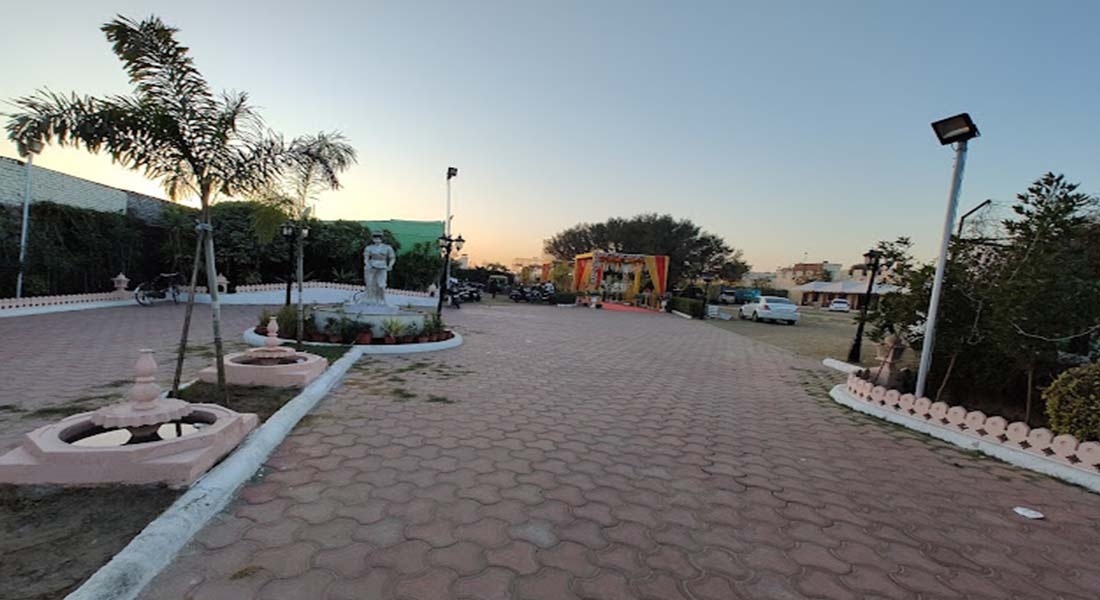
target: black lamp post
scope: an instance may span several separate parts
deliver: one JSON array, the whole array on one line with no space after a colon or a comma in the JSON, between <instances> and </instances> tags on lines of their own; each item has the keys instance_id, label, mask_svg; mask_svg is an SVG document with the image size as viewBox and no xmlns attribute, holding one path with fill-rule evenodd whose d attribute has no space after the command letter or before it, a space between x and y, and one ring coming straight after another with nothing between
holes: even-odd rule
<instances>
[{"instance_id":1,"label":"black lamp post","mask_svg":"<svg viewBox=\"0 0 1100 600\"><path fill-rule=\"evenodd\" d=\"M706 319L708 315L707 311L709 298L709 284L715 279L715 275L711 273L702 273L701 278L705 283L703 303L703 314L702 318Z\"/></svg>"},{"instance_id":2,"label":"black lamp post","mask_svg":"<svg viewBox=\"0 0 1100 600\"><path fill-rule=\"evenodd\" d=\"M448 269L453 249L461 250L465 241L460 233L456 238L452 238L448 235L444 234L437 239L443 260L441 274L440 288L438 293L437 312L437 317L441 316L444 295L446 294L449 288L448 273Z\"/></svg>"},{"instance_id":3,"label":"black lamp post","mask_svg":"<svg viewBox=\"0 0 1100 600\"><path fill-rule=\"evenodd\" d=\"M868 285L861 302L861 314L857 328L856 334L849 352L847 361L851 364L860 364L862 338L867 317L867 314L872 295L875 277L879 268L879 262L881 257L881 253L873 249L863 255L864 265L870 268L870 275L868 281Z\"/></svg>"},{"instance_id":4,"label":"black lamp post","mask_svg":"<svg viewBox=\"0 0 1100 600\"><path fill-rule=\"evenodd\" d=\"M281 227L281 232L287 244L288 252L288 259L286 277L286 290L285 305L289 306L291 303L293 281L294 259L294 250L295 226L293 222L287 221Z\"/></svg>"}]
</instances>

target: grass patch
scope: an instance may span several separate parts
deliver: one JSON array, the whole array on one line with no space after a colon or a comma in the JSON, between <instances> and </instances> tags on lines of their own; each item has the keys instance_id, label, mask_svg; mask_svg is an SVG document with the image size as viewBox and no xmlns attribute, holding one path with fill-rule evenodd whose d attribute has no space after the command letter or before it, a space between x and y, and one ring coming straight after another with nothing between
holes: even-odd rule
<instances>
[{"instance_id":1,"label":"grass patch","mask_svg":"<svg viewBox=\"0 0 1100 600\"><path fill-rule=\"evenodd\" d=\"M286 346L293 347L296 351L306 352L320 356L327 359L330 363L335 361L342 357L353 346L347 345L324 346L305 343L301 344L291 343L287 343Z\"/></svg>"},{"instance_id":2,"label":"grass patch","mask_svg":"<svg viewBox=\"0 0 1100 600\"><path fill-rule=\"evenodd\" d=\"M258 415L261 421L265 421L280 408L299 393L300 389L295 387L285 388L258 386L239 386L231 385L227 386L229 400L227 404L217 392L215 384L201 381L179 391L178 395L181 399L194 403L208 403L221 405L242 413L254 413Z\"/></svg>"},{"instance_id":3,"label":"grass patch","mask_svg":"<svg viewBox=\"0 0 1100 600\"><path fill-rule=\"evenodd\" d=\"M111 388L116 388L130 386L134 384L133 377L128 379L119 379L103 384L94 387L102 389Z\"/></svg>"},{"instance_id":4,"label":"grass patch","mask_svg":"<svg viewBox=\"0 0 1100 600\"><path fill-rule=\"evenodd\" d=\"M0 597L32 599L63 598L109 560L152 520L167 508L183 492L159 486L127 486L115 485L91 487L25 486L0 485L0 581Z\"/></svg>"},{"instance_id":5,"label":"grass patch","mask_svg":"<svg viewBox=\"0 0 1100 600\"><path fill-rule=\"evenodd\" d=\"M457 402L444 396L432 395L426 401L430 403L453 404Z\"/></svg>"},{"instance_id":6,"label":"grass patch","mask_svg":"<svg viewBox=\"0 0 1100 600\"><path fill-rule=\"evenodd\" d=\"M406 365L395 369L390 372L394 375L424 369L433 365L433 363L421 360L418 360Z\"/></svg>"},{"instance_id":7,"label":"grass patch","mask_svg":"<svg viewBox=\"0 0 1100 600\"><path fill-rule=\"evenodd\" d=\"M416 395L416 394L402 387L398 387L390 390L390 394L398 401L403 401L418 397Z\"/></svg>"},{"instance_id":8,"label":"grass patch","mask_svg":"<svg viewBox=\"0 0 1100 600\"><path fill-rule=\"evenodd\" d=\"M15 412L13 413L23 412L23 410L15 405L4 404L0 404L0 413L8 413Z\"/></svg>"},{"instance_id":9,"label":"grass patch","mask_svg":"<svg viewBox=\"0 0 1100 600\"><path fill-rule=\"evenodd\" d=\"M262 570L262 568L254 565L249 565L235 572L230 576L229 580L237 580L246 578Z\"/></svg>"},{"instance_id":10,"label":"grass patch","mask_svg":"<svg viewBox=\"0 0 1100 600\"><path fill-rule=\"evenodd\" d=\"M92 410L98 407L89 406L89 405L73 402L75 403L69 403L39 408L21 415L25 418L63 418L75 414Z\"/></svg>"}]
</instances>

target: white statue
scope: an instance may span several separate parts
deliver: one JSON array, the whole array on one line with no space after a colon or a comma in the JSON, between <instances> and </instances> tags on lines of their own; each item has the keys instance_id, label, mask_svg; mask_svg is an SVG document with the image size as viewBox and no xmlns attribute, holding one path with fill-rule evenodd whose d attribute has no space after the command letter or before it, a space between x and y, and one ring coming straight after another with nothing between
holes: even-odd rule
<instances>
[{"instance_id":1,"label":"white statue","mask_svg":"<svg viewBox=\"0 0 1100 600\"><path fill-rule=\"evenodd\" d=\"M396 259L395 252L391 246L383 242L383 236L379 233L374 233L372 237L372 243L366 246L364 250L364 276L366 289L363 299L363 303L371 305L386 305L385 294L388 272L392 269Z\"/></svg>"}]
</instances>

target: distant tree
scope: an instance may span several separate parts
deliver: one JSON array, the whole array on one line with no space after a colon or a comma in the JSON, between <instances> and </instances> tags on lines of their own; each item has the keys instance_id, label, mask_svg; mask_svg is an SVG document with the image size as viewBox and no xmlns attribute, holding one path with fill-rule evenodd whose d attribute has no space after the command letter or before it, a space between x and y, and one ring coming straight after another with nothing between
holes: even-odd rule
<instances>
[{"instance_id":1,"label":"distant tree","mask_svg":"<svg viewBox=\"0 0 1100 600\"><path fill-rule=\"evenodd\" d=\"M740 252L715 235L704 232L689 220L678 220L669 215L643 214L628 219L614 218L602 223L582 223L560 232L545 241L544 250L559 260L571 262L576 255L594 251L608 251L669 256L669 277L672 282L695 277L704 272L739 276L749 269Z\"/></svg>"},{"instance_id":2,"label":"distant tree","mask_svg":"<svg viewBox=\"0 0 1100 600\"><path fill-rule=\"evenodd\" d=\"M424 290L433 282L437 283L441 276L442 261L438 247L430 242L419 242L413 246L411 250L403 254L399 257L389 278L388 285L397 289Z\"/></svg>"},{"instance_id":3,"label":"distant tree","mask_svg":"<svg viewBox=\"0 0 1100 600\"><path fill-rule=\"evenodd\" d=\"M500 263L496 262L491 262L483 266L488 271L506 273L510 270L504 265Z\"/></svg>"}]
</instances>

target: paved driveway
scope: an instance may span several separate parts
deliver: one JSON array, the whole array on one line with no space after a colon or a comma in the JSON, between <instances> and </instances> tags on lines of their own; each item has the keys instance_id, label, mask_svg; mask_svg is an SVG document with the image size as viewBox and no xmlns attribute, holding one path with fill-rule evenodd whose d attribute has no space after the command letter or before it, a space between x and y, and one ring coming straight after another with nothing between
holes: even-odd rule
<instances>
[{"instance_id":1,"label":"paved driveway","mask_svg":"<svg viewBox=\"0 0 1100 600\"><path fill-rule=\"evenodd\" d=\"M23 433L55 421L63 415L93 409L119 400L132 384L134 364L140 348L153 348L158 362L158 382L165 390L170 386L184 311L183 305L160 304L145 307L135 306L56 313L33 316L0 318L0 453L17 445ZM213 363L213 350L209 306L197 305L192 320L192 350L185 364L185 380L194 378L199 370ZM256 323L261 308L249 306L222 306L223 334L227 352L242 347L241 332L248 326Z\"/></svg>"},{"instance_id":2,"label":"paved driveway","mask_svg":"<svg viewBox=\"0 0 1100 600\"><path fill-rule=\"evenodd\" d=\"M670 316L517 306L466 308L450 317L468 338L462 348L421 357L368 359L301 424L269 460L265 473L158 578L146 598L423 598L654 598L658 599L909 598L1096 598L1100 585L1100 497L850 413L823 396L837 377L802 358L707 325ZM1027 521L1011 512L1019 504L1044 511L1046 520Z\"/></svg>"}]
</instances>

